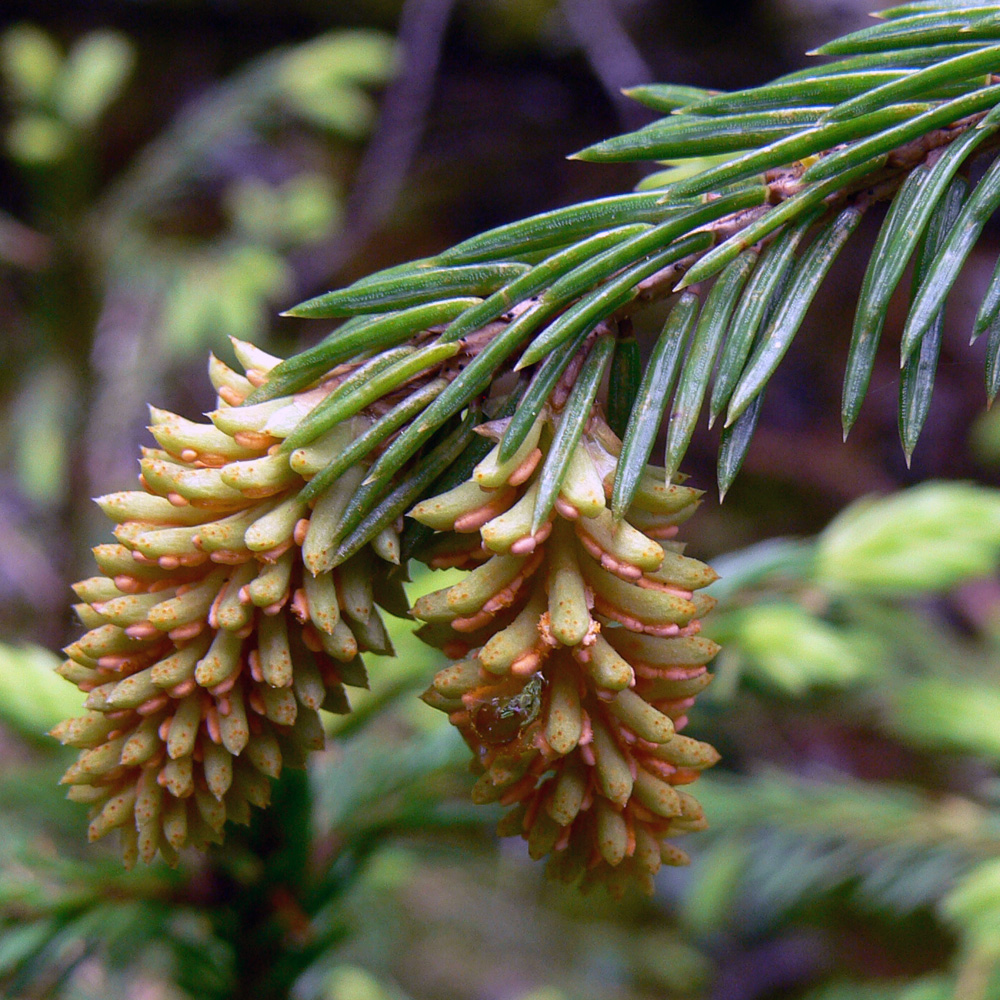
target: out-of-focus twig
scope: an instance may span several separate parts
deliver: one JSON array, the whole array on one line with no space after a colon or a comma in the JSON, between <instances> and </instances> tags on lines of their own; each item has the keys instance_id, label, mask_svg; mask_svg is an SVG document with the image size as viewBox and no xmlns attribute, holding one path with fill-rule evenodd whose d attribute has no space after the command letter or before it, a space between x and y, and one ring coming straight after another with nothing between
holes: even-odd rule
<instances>
[{"instance_id":1,"label":"out-of-focus twig","mask_svg":"<svg viewBox=\"0 0 1000 1000\"><path fill-rule=\"evenodd\" d=\"M348 198L344 227L335 240L321 247L313 247L295 263L301 290L306 295L346 264L387 219L393 209L422 138L438 72L443 44L455 0L406 0L401 11L397 37L401 52L400 70L388 87L383 102L378 126L359 164L354 186Z\"/></svg>"},{"instance_id":2,"label":"out-of-focus twig","mask_svg":"<svg viewBox=\"0 0 1000 1000\"><path fill-rule=\"evenodd\" d=\"M616 14L612 0L561 0L560 7L561 13L616 110L623 128L632 130L646 123L649 116L639 105L622 95L623 88L652 82L653 78L651 71Z\"/></svg>"},{"instance_id":3,"label":"out-of-focus twig","mask_svg":"<svg viewBox=\"0 0 1000 1000\"><path fill-rule=\"evenodd\" d=\"M45 236L4 212L0 212L0 262L34 271L43 270L50 262L52 250L51 241Z\"/></svg>"}]
</instances>

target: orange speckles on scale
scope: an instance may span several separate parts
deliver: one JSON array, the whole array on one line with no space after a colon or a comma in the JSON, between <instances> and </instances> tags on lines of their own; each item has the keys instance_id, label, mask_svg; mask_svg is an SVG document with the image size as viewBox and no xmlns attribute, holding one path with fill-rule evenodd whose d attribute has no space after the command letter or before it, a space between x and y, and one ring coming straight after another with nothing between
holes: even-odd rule
<instances>
[{"instance_id":1,"label":"orange speckles on scale","mask_svg":"<svg viewBox=\"0 0 1000 1000\"><path fill-rule=\"evenodd\" d=\"M58 725L52 734L82 752L63 778L71 798L90 808L92 840L118 829L125 865L220 841L226 821L243 823L270 799L270 780L324 744L318 710L349 711L344 684L368 686L360 651L392 652L377 605L399 609L405 600L394 567L404 556L398 507L348 544L371 464L404 428L397 422L378 439L368 433L397 406L397 394L329 426L312 416L367 358L335 368L295 394L248 403L252 387L264 385L276 360L248 345L236 344L246 378L213 359L209 370L220 400L204 424L152 408L150 430L159 447L142 449L140 489L98 499L113 522L115 542L93 550L101 574L76 585L79 615L89 631L69 647L59 673L87 693L86 714ZM466 570L461 582L417 600L418 635L458 662L439 672L423 700L446 713L471 747L480 774L472 798L508 807L499 829L525 837L532 857L549 857L549 871L559 878L621 891L632 882L648 888L658 866L685 861L666 839L705 825L696 800L681 790L718 759L711 747L679 735L695 697L710 679L705 667L717 648L696 635L712 601L697 594L715 575L668 540L699 505L699 491L665 483L647 469L625 519L617 522L606 505L621 444L593 411L554 483L549 460L555 425L545 408L513 454L501 461L496 447L476 466L468 482L416 504L409 514L435 533L417 555L430 567ZM444 388L449 374L439 366L421 373L424 389ZM406 465L388 478L386 489L404 485L414 469ZM493 420L475 429L498 441L506 422ZM369 453L349 449L369 441Z\"/></svg>"},{"instance_id":2,"label":"orange speckles on scale","mask_svg":"<svg viewBox=\"0 0 1000 1000\"><path fill-rule=\"evenodd\" d=\"M232 434L155 410L152 432L168 451L145 450L140 492L114 494L98 501L117 523L118 545L98 546L94 553L106 577L85 581L78 587L88 618L100 622L69 648L61 673L88 694L89 715L59 724L52 734L82 751L63 779L72 798L90 805L92 840L118 829L126 865L160 855L173 864L180 848L218 842L226 819L247 822L250 807L267 804L268 782L285 764L302 764L307 751L323 745L323 730L315 709L348 710L336 658L354 660L374 609L337 608L333 596L338 589L370 593L373 557L365 550L348 562L314 578L302 566L301 549L310 521L292 501L306 480L291 470L274 434L245 426ZM224 383L218 386L220 405L241 406L244 396ZM288 644L295 634L310 662L293 663ZM271 513L287 499L294 519L286 522ZM320 639L338 627L345 633L337 647ZM310 682L293 685L297 669L309 674ZM239 378L216 362L214 374ZM260 384L265 376L251 371L250 384ZM353 671L352 680L363 683L363 671Z\"/></svg>"},{"instance_id":3,"label":"orange speckles on scale","mask_svg":"<svg viewBox=\"0 0 1000 1000\"><path fill-rule=\"evenodd\" d=\"M649 890L660 864L686 864L686 856L665 839L704 827L704 817L694 798L678 790L719 758L708 745L677 735L718 647L695 637L710 599L694 600L694 591L716 578L706 566L688 558L681 564L661 544L698 505L700 493L689 488L647 489L639 497L643 509L617 526L590 484L595 469L613 468L615 455L606 446L613 436L595 414L577 447L583 451L570 465L585 482L565 484L562 493L585 499L590 517L562 494L555 501L555 514L538 534L529 534L530 517L517 519L518 504L533 508L532 485L548 439L544 426L534 437L541 442L504 482L498 482L495 452L481 463L471 482L452 490L445 505L426 500L411 513L443 532L478 525L488 559L475 570L476 585L471 590L462 583L419 599L413 614L430 623L421 632L427 640L464 659L459 668L440 671L424 699L447 714L472 749L480 776L472 795L477 802L496 801L512 810L500 823L500 833L525 837L532 857L548 856L551 875L586 886L602 883L618 895L632 882ZM516 615L478 648L450 640L442 626L467 634L489 622L497 605ZM504 498L505 513L484 521L486 491L517 487L517 505ZM502 553L531 556L510 581ZM470 594L477 594L479 611L470 608Z\"/></svg>"}]
</instances>

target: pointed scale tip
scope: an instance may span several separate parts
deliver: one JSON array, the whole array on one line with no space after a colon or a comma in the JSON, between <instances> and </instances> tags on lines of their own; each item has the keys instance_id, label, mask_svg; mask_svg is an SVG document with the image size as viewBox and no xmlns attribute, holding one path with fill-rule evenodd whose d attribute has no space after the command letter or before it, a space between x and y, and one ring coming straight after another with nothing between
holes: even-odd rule
<instances>
[{"instance_id":1,"label":"pointed scale tip","mask_svg":"<svg viewBox=\"0 0 1000 1000\"><path fill-rule=\"evenodd\" d=\"M698 286L702 280L701 278L693 275L697 275L697 264L691 270L681 275L681 280L670 290L672 295L676 295L679 292L687 292L691 295L696 295L701 294Z\"/></svg>"}]
</instances>

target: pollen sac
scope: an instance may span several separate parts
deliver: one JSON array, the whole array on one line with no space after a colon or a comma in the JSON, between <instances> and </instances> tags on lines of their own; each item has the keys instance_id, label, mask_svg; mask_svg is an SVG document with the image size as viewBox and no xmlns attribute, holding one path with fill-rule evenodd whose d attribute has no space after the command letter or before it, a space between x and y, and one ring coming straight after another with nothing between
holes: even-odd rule
<instances>
[{"instance_id":1,"label":"pollen sac","mask_svg":"<svg viewBox=\"0 0 1000 1000\"><path fill-rule=\"evenodd\" d=\"M90 630L68 647L61 673L87 694L87 714L58 724L52 735L82 752L63 778L71 798L88 805L92 841L118 829L126 865L160 855L173 864L178 849L221 841L226 821L248 822L250 807L267 805L271 780L287 765L302 766L307 752L325 744L319 709L339 713L350 710L345 686L368 684L360 652L391 653L391 644L376 604L400 604L379 565L379 552L392 559L394 528L341 564L332 559L344 515L364 475L363 466L349 463L305 501L299 495L310 478L330 468L370 421L361 413L299 449L282 448L282 441L336 385L336 378L295 395L246 406L243 400L276 360L244 344L236 349L248 367L245 377L214 360L210 372L220 397L210 423L196 423L154 408L150 429L159 447L146 450L141 462L141 489L98 498L100 507L115 523L115 542L94 550L101 574L76 585L80 618Z\"/></svg>"},{"instance_id":2,"label":"pollen sac","mask_svg":"<svg viewBox=\"0 0 1000 1000\"><path fill-rule=\"evenodd\" d=\"M532 858L547 857L551 876L586 887L602 883L618 896L632 884L651 892L653 876L662 864L685 864L688 857L667 839L706 826L700 805L684 788L719 759L713 747L680 734L695 696L712 680L707 668L719 647L699 635L701 618L715 602L698 592L717 578L708 566L685 556L673 536L700 503L700 492L681 485L666 486L662 470L647 470L627 517L617 523L606 505L621 445L598 413L591 417L569 462L550 515L538 529L535 514L540 472L553 434L551 417L544 413L514 459L502 464L495 448L464 485L419 504L410 515L442 533L423 557L430 567L456 566L469 570L462 582L418 599L412 614L426 623L417 634L460 661L438 673L423 700L446 713L472 750L479 777L473 789L474 801L508 806L498 832L525 837Z\"/></svg>"}]
</instances>

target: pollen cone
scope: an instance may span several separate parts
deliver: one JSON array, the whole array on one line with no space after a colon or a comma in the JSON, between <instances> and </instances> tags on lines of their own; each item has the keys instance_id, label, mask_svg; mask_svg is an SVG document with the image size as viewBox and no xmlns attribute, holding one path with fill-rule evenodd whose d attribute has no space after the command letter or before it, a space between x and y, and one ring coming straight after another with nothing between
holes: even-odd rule
<instances>
[{"instance_id":1,"label":"pollen cone","mask_svg":"<svg viewBox=\"0 0 1000 1000\"><path fill-rule=\"evenodd\" d=\"M277 361L245 344L236 344L247 373L243 376L214 360L209 370L220 398L209 423L196 423L153 409L151 431L159 447L143 452L139 490L103 496L97 502L116 524L116 542L94 549L100 574L76 585L78 615L89 631L70 646L60 672L87 694L87 715L62 722L52 734L82 752L63 777L71 798L90 806L92 841L118 828L126 865L160 855L173 864L178 848L221 841L225 822L247 823L250 807L267 805L271 783L285 764L302 766L307 750L323 747L324 732L317 710L349 711L344 685L367 685L360 651L392 652L376 602L403 614L403 593L393 593L374 569L379 557L398 561L398 536L390 529L345 563L333 565L340 521L365 474L363 465L351 464L313 499L300 497L306 481L332 465L368 419L362 415L340 424L305 447L289 451L281 443L337 381L261 404L244 405L245 397Z\"/></svg>"},{"instance_id":2,"label":"pollen cone","mask_svg":"<svg viewBox=\"0 0 1000 1000\"><path fill-rule=\"evenodd\" d=\"M717 578L711 568L686 556L674 535L699 504L700 492L681 485L666 486L662 470L648 470L626 519L616 522L606 505L621 445L599 415L592 416L572 456L551 514L533 534L540 473L553 431L552 417L545 413L513 459L503 464L496 448L460 487L419 504L410 515L443 533L425 558L431 567L457 566L469 570L462 582L418 599L412 613L425 623L418 634L459 662L439 672L423 699L446 713L472 749L480 775L472 794L477 803L497 801L511 809L500 822L500 833L525 837L532 857L548 856L550 875L586 886L602 883L618 895L632 882L651 892L652 877L662 864L685 864L688 858L667 839L706 826L702 808L685 788L719 758L711 746L680 735L695 697L712 679L706 668L718 646L699 636L701 618L715 602L697 592ZM504 429L500 421L490 428L497 439Z\"/></svg>"}]
</instances>

